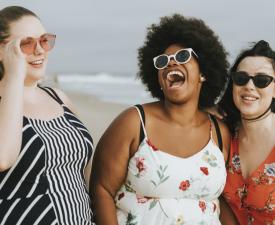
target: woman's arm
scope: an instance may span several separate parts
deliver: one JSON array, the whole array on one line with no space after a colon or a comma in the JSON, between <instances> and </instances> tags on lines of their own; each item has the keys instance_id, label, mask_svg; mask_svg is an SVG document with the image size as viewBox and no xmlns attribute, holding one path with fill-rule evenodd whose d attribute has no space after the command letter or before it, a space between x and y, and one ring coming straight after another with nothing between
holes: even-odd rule
<instances>
[{"instance_id":1,"label":"woman's arm","mask_svg":"<svg viewBox=\"0 0 275 225\"><path fill-rule=\"evenodd\" d=\"M222 224L223 225L239 225L239 224L232 210L228 204L227 204L225 200L222 196L219 198L220 202L220 211L221 209L220 216L220 220Z\"/></svg>"},{"instance_id":2,"label":"woman's arm","mask_svg":"<svg viewBox=\"0 0 275 225\"><path fill-rule=\"evenodd\" d=\"M74 106L72 102L69 98L64 92L59 89L55 88L53 88L53 89L56 93L58 96L63 102L70 110L71 111L76 115L78 114L77 111Z\"/></svg>"},{"instance_id":3,"label":"woman's arm","mask_svg":"<svg viewBox=\"0 0 275 225\"><path fill-rule=\"evenodd\" d=\"M22 139L23 114L24 88L24 82L26 74L26 62L25 57L22 53L19 46L20 39L10 41L4 47L2 44L0 51L0 59L4 66L4 75L0 83L0 97L1 95L0 104L0 172L6 170L12 166L16 161L18 157L20 151Z\"/></svg>"},{"instance_id":4,"label":"woman's arm","mask_svg":"<svg viewBox=\"0 0 275 225\"><path fill-rule=\"evenodd\" d=\"M134 108L132 108L125 111L117 118L113 122L106 131L99 142L96 149L94 158L91 182L92 204L96 217L96 225L118 225L116 213L116 208L114 200L117 192L123 183L127 174L128 162L132 151L137 149L138 141L137 143L140 124L137 112Z\"/></svg>"}]
</instances>

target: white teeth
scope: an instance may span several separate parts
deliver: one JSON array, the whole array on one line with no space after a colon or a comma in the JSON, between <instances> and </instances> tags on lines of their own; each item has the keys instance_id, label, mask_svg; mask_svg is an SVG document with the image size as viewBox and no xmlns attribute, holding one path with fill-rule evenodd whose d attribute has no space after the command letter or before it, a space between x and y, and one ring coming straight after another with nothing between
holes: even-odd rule
<instances>
[{"instance_id":1,"label":"white teeth","mask_svg":"<svg viewBox=\"0 0 275 225\"><path fill-rule=\"evenodd\" d=\"M43 63L43 60L39 60L35 61L29 63L31 64L38 65Z\"/></svg>"},{"instance_id":2,"label":"white teeth","mask_svg":"<svg viewBox=\"0 0 275 225\"><path fill-rule=\"evenodd\" d=\"M249 96L244 96L242 97L244 100L253 101L257 100L257 98Z\"/></svg>"},{"instance_id":3,"label":"white teeth","mask_svg":"<svg viewBox=\"0 0 275 225\"><path fill-rule=\"evenodd\" d=\"M174 75L178 75L182 77L184 77L184 76L181 72L177 71L171 71L166 75L169 76Z\"/></svg>"}]
</instances>

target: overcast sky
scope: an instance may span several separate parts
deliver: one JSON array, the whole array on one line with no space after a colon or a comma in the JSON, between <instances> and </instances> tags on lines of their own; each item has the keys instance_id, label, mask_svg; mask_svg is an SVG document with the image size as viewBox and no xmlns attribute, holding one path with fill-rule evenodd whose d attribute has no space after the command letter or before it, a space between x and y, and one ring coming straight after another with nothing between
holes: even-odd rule
<instances>
[{"instance_id":1,"label":"overcast sky","mask_svg":"<svg viewBox=\"0 0 275 225\"><path fill-rule=\"evenodd\" d=\"M19 5L30 9L36 13L41 19L48 32L57 34L56 46L51 54L48 68L48 72L53 73L85 73L104 72L122 74L135 74L137 71L137 50L143 43L145 37L146 29L150 24L158 22L160 17L177 13L187 16L197 17L203 19L218 35L229 53L230 60L234 59L242 48L248 47L250 42L262 39L269 41L272 47L275 48L275 31L274 27L275 11L275 0L269 0L164 0L96 0L0 0L0 8L12 5Z\"/></svg>"}]
</instances>

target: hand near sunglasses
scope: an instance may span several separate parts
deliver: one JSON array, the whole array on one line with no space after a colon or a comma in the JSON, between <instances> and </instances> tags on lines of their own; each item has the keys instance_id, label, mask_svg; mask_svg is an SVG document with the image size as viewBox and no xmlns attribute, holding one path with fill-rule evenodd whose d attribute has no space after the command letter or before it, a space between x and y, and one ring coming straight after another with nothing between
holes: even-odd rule
<instances>
[{"instance_id":1,"label":"hand near sunglasses","mask_svg":"<svg viewBox=\"0 0 275 225\"><path fill-rule=\"evenodd\" d=\"M26 74L26 58L25 54L23 54L20 47L20 43L23 38L18 38L11 40L5 44L1 50L3 55L2 56L2 60L4 67L4 79L9 80L20 79L24 81Z\"/></svg>"}]
</instances>

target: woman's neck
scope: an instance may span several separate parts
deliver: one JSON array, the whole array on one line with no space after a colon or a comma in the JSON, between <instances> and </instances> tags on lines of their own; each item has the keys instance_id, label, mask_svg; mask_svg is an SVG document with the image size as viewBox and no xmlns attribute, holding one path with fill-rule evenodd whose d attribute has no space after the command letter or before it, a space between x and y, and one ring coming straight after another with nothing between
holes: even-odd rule
<instances>
[{"instance_id":1,"label":"woman's neck","mask_svg":"<svg viewBox=\"0 0 275 225\"><path fill-rule=\"evenodd\" d=\"M187 104L174 104L168 101L164 101L164 105L165 113L167 114L171 121L176 123L180 125L180 126L184 126L196 123L201 120L198 118L204 114L203 112L199 110L197 105L191 104L185 103Z\"/></svg>"},{"instance_id":2,"label":"woman's neck","mask_svg":"<svg viewBox=\"0 0 275 225\"><path fill-rule=\"evenodd\" d=\"M241 124L239 131L242 137L247 138L249 137L250 140L259 140L263 137L265 137L275 135L274 129L275 125L275 118L274 113L270 112L264 117L259 120L253 121L242 119Z\"/></svg>"},{"instance_id":3,"label":"woman's neck","mask_svg":"<svg viewBox=\"0 0 275 225\"><path fill-rule=\"evenodd\" d=\"M25 85L24 88L24 101L29 102L34 102L36 98L38 89L37 85L33 85L35 84L28 86Z\"/></svg>"},{"instance_id":4,"label":"woman's neck","mask_svg":"<svg viewBox=\"0 0 275 225\"><path fill-rule=\"evenodd\" d=\"M24 87L27 88L32 88L37 87L38 83L38 80L35 79L35 80L28 77L26 77L24 81Z\"/></svg>"}]
</instances>

